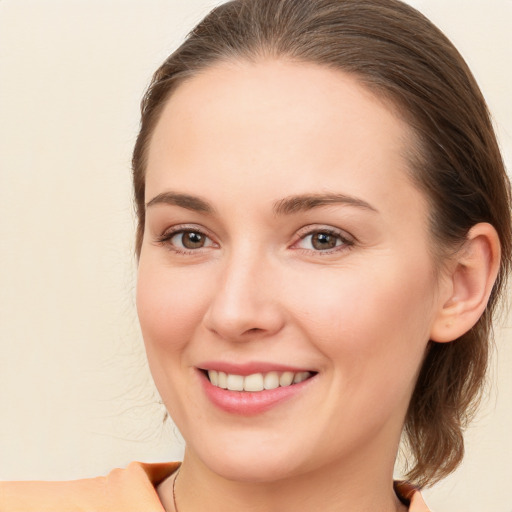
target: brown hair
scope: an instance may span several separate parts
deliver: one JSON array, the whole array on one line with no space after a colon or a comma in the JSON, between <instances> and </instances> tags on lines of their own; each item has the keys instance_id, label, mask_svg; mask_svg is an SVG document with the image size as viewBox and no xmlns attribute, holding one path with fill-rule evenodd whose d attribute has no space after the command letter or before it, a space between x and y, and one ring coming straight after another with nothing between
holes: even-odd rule
<instances>
[{"instance_id":1,"label":"brown hair","mask_svg":"<svg viewBox=\"0 0 512 512\"><path fill-rule=\"evenodd\" d=\"M283 58L297 62L317 63L353 74L363 84L388 101L405 118L416 134L417 142L410 150L412 178L430 201L431 229L436 249L452 248L463 242L470 228L478 222L489 222L496 228L501 242L502 256L500 271L485 312L474 328L453 342L440 344L431 342L416 385L405 421L404 433L414 460L407 477L419 485L431 484L453 471L462 460L464 449L462 433L477 404L486 372L493 313L510 265L511 249L510 197L509 184L485 102L471 73L461 56L442 32L416 10L397 0L235 0L217 7L191 32L187 39L157 70L142 103L142 121L133 156L134 191L138 218L136 249L139 255L144 231L145 213L144 194L147 151L151 136L166 101L179 84L216 62L235 59Z\"/></svg>"}]
</instances>

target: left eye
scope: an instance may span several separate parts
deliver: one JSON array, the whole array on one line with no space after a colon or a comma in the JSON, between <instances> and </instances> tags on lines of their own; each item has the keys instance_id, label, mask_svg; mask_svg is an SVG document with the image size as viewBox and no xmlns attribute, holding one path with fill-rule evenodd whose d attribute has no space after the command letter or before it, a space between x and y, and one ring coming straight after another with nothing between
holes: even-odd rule
<instances>
[{"instance_id":1,"label":"left eye","mask_svg":"<svg viewBox=\"0 0 512 512\"><path fill-rule=\"evenodd\" d=\"M303 237L297 244L300 248L318 251L323 251L330 250L348 243L340 234L326 231L316 231L318 232L311 233Z\"/></svg>"}]
</instances>

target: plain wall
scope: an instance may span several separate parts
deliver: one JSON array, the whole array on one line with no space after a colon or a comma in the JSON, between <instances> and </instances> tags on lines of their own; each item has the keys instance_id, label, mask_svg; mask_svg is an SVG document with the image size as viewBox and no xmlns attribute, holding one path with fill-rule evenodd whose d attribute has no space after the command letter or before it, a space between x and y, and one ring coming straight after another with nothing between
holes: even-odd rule
<instances>
[{"instance_id":1,"label":"plain wall","mask_svg":"<svg viewBox=\"0 0 512 512\"><path fill-rule=\"evenodd\" d=\"M146 365L134 308L135 264L133 256L134 214L131 200L130 155L139 122L139 101L154 69L216 1L196 0L3 0L0 4L0 466L0 479L67 479L100 475L136 459L149 461L179 459L184 445L173 427L162 428L164 410L154 392ZM435 512L512 512L512 334L507 317L499 330L489 398L467 437L467 455L464 463L454 475L425 494ZM468 60L489 103L509 169L512 165L512 0L410 0L445 31Z\"/></svg>"}]
</instances>

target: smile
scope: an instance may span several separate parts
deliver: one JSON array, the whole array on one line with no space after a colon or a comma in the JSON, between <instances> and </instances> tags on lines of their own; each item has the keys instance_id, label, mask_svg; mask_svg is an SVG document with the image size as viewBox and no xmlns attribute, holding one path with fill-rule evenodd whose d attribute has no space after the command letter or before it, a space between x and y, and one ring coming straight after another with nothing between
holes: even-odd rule
<instances>
[{"instance_id":1,"label":"smile","mask_svg":"<svg viewBox=\"0 0 512 512\"><path fill-rule=\"evenodd\" d=\"M318 372L283 367L278 369L273 365L262 363L251 363L243 365L234 365L223 363L210 363L198 368L204 394L214 406L222 411L240 416L254 416L265 412L296 397L304 395L317 379Z\"/></svg>"},{"instance_id":2,"label":"smile","mask_svg":"<svg viewBox=\"0 0 512 512\"><path fill-rule=\"evenodd\" d=\"M255 373L245 376L214 370L208 370L207 375L211 384L216 387L233 391L258 392L276 389L280 387L288 387L302 382L312 377L314 374L308 371L295 372L287 371L282 372L272 371L265 373Z\"/></svg>"}]
</instances>

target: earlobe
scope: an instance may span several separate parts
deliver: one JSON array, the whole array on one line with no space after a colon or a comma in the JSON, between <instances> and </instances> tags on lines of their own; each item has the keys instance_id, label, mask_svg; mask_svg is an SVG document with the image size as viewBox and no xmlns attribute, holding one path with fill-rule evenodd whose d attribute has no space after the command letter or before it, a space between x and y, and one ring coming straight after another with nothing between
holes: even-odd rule
<instances>
[{"instance_id":1,"label":"earlobe","mask_svg":"<svg viewBox=\"0 0 512 512\"><path fill-rule=\"evenodd\" d=\"M455 256L443 286L445 292L441 294L438 313L431 328L430 339L437 342L450 342L460 337L474 326L484 311L486 306L499 270L501 253L499 237L494 227L487 223L478 223L470 229L464 244Z\"/></svg>"}]
</instances>

